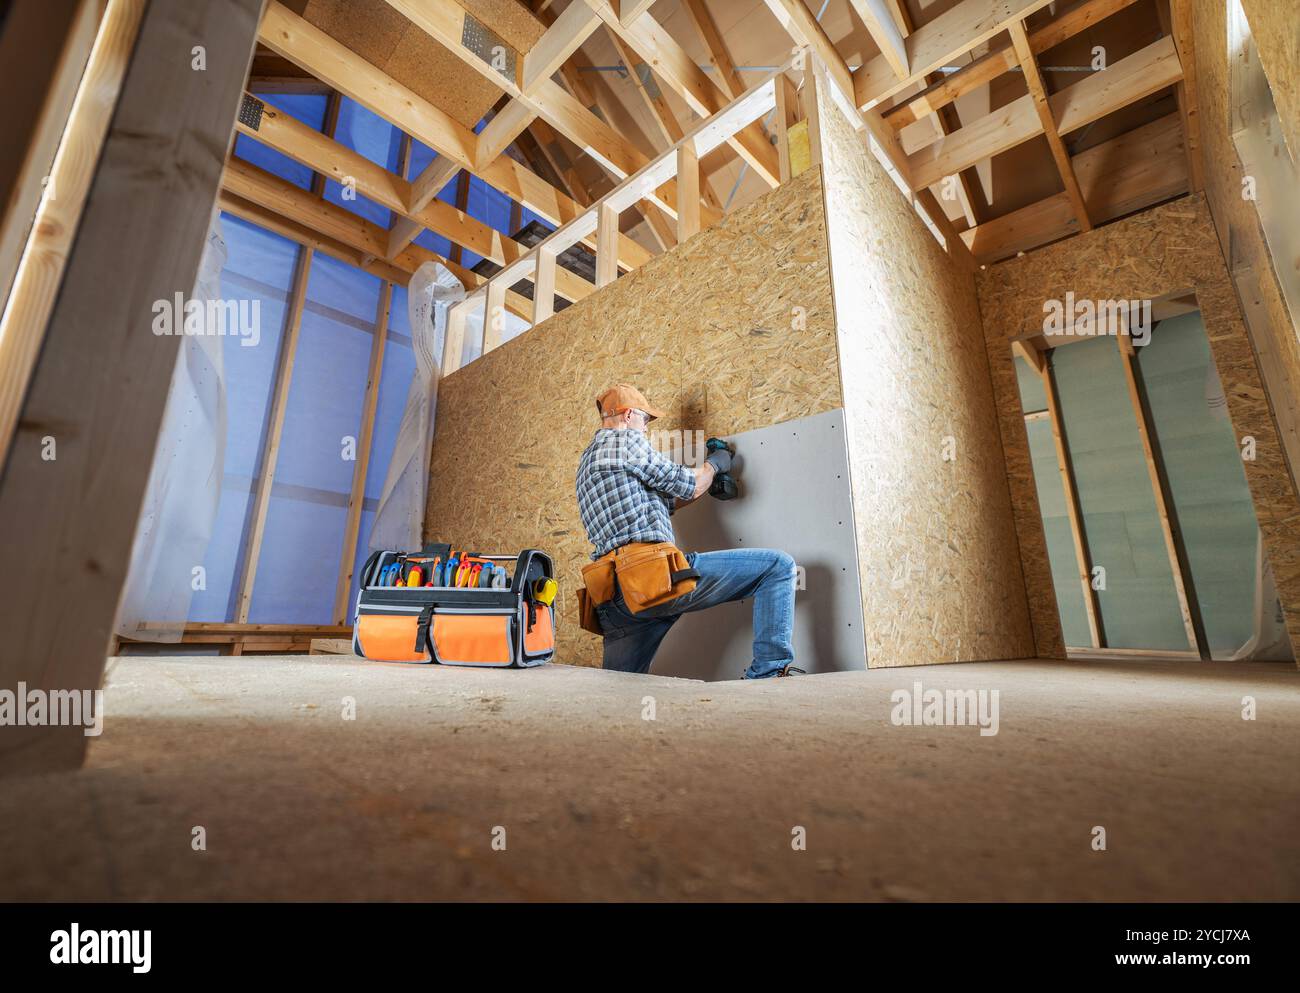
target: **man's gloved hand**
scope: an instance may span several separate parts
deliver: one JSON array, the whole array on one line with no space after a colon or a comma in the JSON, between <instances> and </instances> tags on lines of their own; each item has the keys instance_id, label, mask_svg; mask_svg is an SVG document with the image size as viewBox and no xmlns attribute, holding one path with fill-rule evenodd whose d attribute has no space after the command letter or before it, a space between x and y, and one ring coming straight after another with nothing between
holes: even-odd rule
<instances>
[{"instance_id":1,"label":"man's gloved hand","mask_svg":"<svg viewBox=\"0 0 1300 993\"><path fill-rule=\"evenodd\" d=\"M706 440L706 448L709 453L705 461L712 465L718 474L728 473L731 469L734 449L731 445L719 438L712 437Z\"/></svg>"},{"instance_id":2,"label":"man's gloved hand","mask_svg":"<svg viewBox=\"0 0 1300 993\"><path fill-rule=\"evenodd\" d=\"M729 472L731 468L733 458L731 452L725 449L710 452L705 461L714 467L716 474L721 474Z\"/></svg>"},{"instance_id":3,"label":"man's gloved hand","mask_svg":"<svg viewBox=\"0 0 1300 993\"><path fill-rule=\"evenodd\" d=\"M719 500L731 500L738 497L738 485L733 476L728 473L721 473L716 475L709 489L710 495Z\"/></svg>"}]
</instances>

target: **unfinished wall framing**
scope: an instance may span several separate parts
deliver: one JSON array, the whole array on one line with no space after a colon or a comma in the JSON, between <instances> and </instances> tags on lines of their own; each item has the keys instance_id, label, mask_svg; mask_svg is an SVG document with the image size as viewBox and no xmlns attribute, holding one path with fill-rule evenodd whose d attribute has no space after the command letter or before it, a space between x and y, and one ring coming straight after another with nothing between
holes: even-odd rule
<instances>
[{"instance_id":1,"label":"unfinished wall framing","mask_svg":"<svg viewBox=\"0 0 1300 993\"><path fill-rule=\"evenodd\" d=\"M1068 290L1079 300L1155 300L1192 291L1200 309L1237 438L1254 437L1256 458L1243 464L1293 643L1300 637L1300 504L1275 423L1275 409L1262 379L1204 196L1191 196L981 272L978 282L982 315L1038 656L1063 658L1064 650L1013 358L1012 340L1042 334L1045 302L1064 299Z\"/></svg>"}]
</instances>

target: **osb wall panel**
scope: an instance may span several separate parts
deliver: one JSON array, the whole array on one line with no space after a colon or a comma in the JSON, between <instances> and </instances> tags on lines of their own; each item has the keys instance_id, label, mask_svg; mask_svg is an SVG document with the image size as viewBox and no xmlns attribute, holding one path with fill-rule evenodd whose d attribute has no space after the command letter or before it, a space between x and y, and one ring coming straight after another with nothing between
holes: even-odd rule
<instances>
[{"instance_id":1,"label":"osb wall panel","mask_svg":"<svg viewBox=\"0 0 1300 993\"><path fill-rule=\"evenodd\" d=\"M726 217L718 224L444 379L440 384L425 536L482 551L540 546L555 558L561 587L558 660L571 664L600 665L601 641L578 627L575 594L590 551L577 510L574 479L579 457L598 425L593 399L609 384L631 381L668 414L654 428L728 435L841 406L819 171L813 170ZM791 326L796 307L802 309L802 329Z\"/></svg>"},{"instance_id":2,"label":"osb wall panel","mask_svg":"<svg viewBox=\"0 0 1300 993\"><path fill-rule=\"evenodd\" d=\"M1242 198L1244 171L1231 136L1229 100L1230 85L1224 0L1200 0L1194 7L1193 36L1206 197L1229 271L1242 277L1237 289L1249 319L1248 328L1266 388L1271 396L1282 447L1289 461L1293 482L1300 478L1300 337L1283 295L1259 221L1257 203ZM1269 45L1285 45L1286 41L1269 41L1272 34L1296 34L1296 11L1289 5L1270 1L1249 3L1245 9L1262 56ZM1292 66L1289 75L1264 64L1277 100L1281 83L1289 79L1293 88L1300 73L1300 66Z\"/></svg>"},{"instance_id":3,"label":"osb wall panel","mask_svg":"<svg viewBox=\"0 0 1300 993\"><path fill-rule=\"evenodd\" d=\"M1056 611L1010 344L1014 337L1042 332L1045 301L1062 299L1071 290L1077 299L1154 299L1191 289L1195 292L1214 359L1224 387L1231 421L1238 437L1255 437L1257 458L1243 463L1293 643L1300 644L1300 507L1278 442L1273 417L1204 197L1194 195L987 269L977 280L1018 529L1036 622Z\"/></svg>"},{"instance_id":4,"label":"osb wall panel","mask_svg":"<svg viewBox=\"0 0 1300 993\"><path fill-rule=\"evenodd\" d=\"M869 667L881 667L1025 657L1033 654L1033 643L972 273L951 261L823 89L819 94L827 215Z\"/></svg>"}]
</instances>

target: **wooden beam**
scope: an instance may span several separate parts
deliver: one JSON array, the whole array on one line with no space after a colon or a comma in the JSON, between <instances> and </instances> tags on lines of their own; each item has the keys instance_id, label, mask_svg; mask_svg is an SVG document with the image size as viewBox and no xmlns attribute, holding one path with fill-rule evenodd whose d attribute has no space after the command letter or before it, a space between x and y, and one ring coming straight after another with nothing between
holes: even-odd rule
<instances>
[{"instance_id":1,"label":"wooden beam","mask_svg":"<svg viewBox=\"0 0 1300 993\"><path fill-rule=\"evenodd\" d=\"M1002 74L1018 66L1019 62L1013 46L1005 44L954 73L942 77L940 81L883 114L885 121L897 130L937 111ZM1043 53L1138 0L1090 0L1064 13L1029 35L1030 47L1035 54Z\"/></svg>"},{"instance_id":2,"label":"wooden beam","mask_svg":"<svg viewBox=\"0 0 1300 993\"><path fill-rule=\"evenodd\" d=\"M1050 105L1061 135L1066 135L1142 98L1174 84L1183 77L1173 39L1167 36L1051 96Z\"/></svg>"},{"instance_id":3,"label":"wooden beam","mask_svg":"<svg viewBox=\"0 0 1300 993\"><path fill-rule=\"evenodd\" d=\"M728 98L734 99L741 95L746 89L725 42L704 0L681 0L681 9L691 21L703 43L710 63L714 68L718 82Z\"/></svg>"},{"instance_id":4,"label":"wooden beam","mask_svg":"<svg viewBox=\"0 0 1300 993\"><path fill-rule=\"evenodd\" d=\"M957 174L956 194L959 205L969 227L973 227L979 223L976 207L975 186L979 179L969 169ZM960 126L955 114L951 113L950 108L940 108L929 116L936 133L945 136ZM892 15L904 38L910 36L915 29L915 25L907 8L900 0L891 0ZM928 86L938 77L934 74L925 76L924 81Z\"/></svg>"},{"instance_id":5,"label":"wooden beam","mask_svg":"<svg viewBox=\"0 0 1300 993\"><path fill-rule=\"evenodd\" d=\"M268 0L257 36L261 43L416 138L464 168L475 169L477 137L472 131L344 46L329 35L294 13L277 0Z\"/></svg>"},{"instance_id":6,"label":"wooden beam","mask_svg":"<svg viewBox=\"0 0 1300 993\"><path fill-rule=\"evenodd\" d=\"M620 21L608 0L582 0L594 9L611 29L639 54L674 91L678 93L691 109L702 117L709 118L727 104L727 98L662 26L647 12L628 25ZM755 121L745 129L729 138L728 142L771 187L779 184L779 168L775 151Z\"/></svg>"},{"instance_id":7,"label":"wooden beam","mask_svg":"<svg viewBox=\"0 0 1300 993\"><path fill-rule=\"evenodd\" d=\"M951 64L961 56L1005 30L1011 23L1021 21L1054 0L963 0L956 5L918 28L905 41L908 58L909 75L899 79L888 59L882 55L868 61L853 73L855 99L858 107L867 108L921 81L932 72Z\"/></svg>"},{"instance_id":8,"label":"wooden beam","mask_svg":"<svg viewBox=\"0 0 1300 993\"><path fill-rule=\"evenodd\" d=\"M1187 192L1187 175L1181 129L1177 113L1165 117L1072 157L1072 166L1093 223L1102 224ZM990 263L1079 232L1078 220L1066 193L1061 193L981 224L961 234L979 262Z\"/></svg>"},{"instance_id":9,"label":"wooden beam","mask_svg":"<svg viewBox=\"0 0 1300 993\"><path fill-rule=\"evenodd\" d=\"M441 111L284 7L278 0L269 0L258 38L269 47L435 150L445 161L436 177L450 179L455 167L466 169L556 226L565 223L580 213L580 206L506 155L478 169L474 161L477 136ZM651 254L628 238L619 240L619 262L629 269L644 263ZM418 178L412 184L412 206L423 196L435 197L441 186ZM427 14L444 6L438 0L431 0L417 8ZM463 18L464 9L453 3ZM388 252L387 237L383 254Z\"/></svg>"},{"instance_id":10,"label":"wooden beam","mask_svg":"<svg viewBox=\"0 0 1300 993\"><path fill-rule=\"evenodd\" d=\"M158 316L156 305L194 287L242 88L251 59L260 0L229 0L217 6L183 0L152 0L145 11L33 375L20 412L18 433L0 479L0 622L7 643L0 657L0 687L89 692L99 687L181 339L149 333ZM34 772L79 767L88 739L79 725L7 726L0 738L0 771ZM177 40L198 39L214 54L203 73L192 71L187 46L179 57ZM68 604L75 604L75 622L69 623Z\"/></svg>"},{"instance_id":11,"label":"wooden beam","mask_svg":"<svg viewBox=\"0 0 1300 993\"><path fill-rule=\"evenodd\" d=\"M1084 200L1070 162L1070 157L1060 137L1048 100L1048 96L1026 31L1022 23L1016 21L1009 28L1013 45L1021 64L1023 74L1059 174L1081 230L1086 232L1092 229Z\"/></svg>"},{"instance_id":12,"label":"wooden beam","mask_svg":"<svg viewBox=\"0 0 1300 993\"><path fill-rule=\"evenodd\" d=\"M410 244L424 227L414 219L418 214L435 201L439 193L461 170L461 166L451 158L439 154L408 187L403 208L403 215L395 220L388 239L385 256L391 260Z\"/></svg>"},{"instance_id":13,"label":"wooden beam","mask_svg":"<svg viewBox=\"0 0 1300 993\"><path fill-rule=\"evenodd\" d=\"M476 160L477 166L481 168L493 161L530 125L537 115L536 111L522 100L510 100L488 123L480 132Z\"/></svg>"},{"instance_id":14,"label":"wooden beam","mask_svg":"<svg viewBox=\"0 0 1300 993\"><path fill-rule=\"evenodd\" d=\"M524 58L521 89L526 94L532 93L541 81L549 79L571 55L575 52L598 26L600 22L594 11L582 2L571 2L567 8L561 13Z\"/></svg>"},{"instance_id":15,"label":"wooden beam","mask_svg":"<svg viewBox=\"0 0 1300 993\"><path fill-rule=\"evenodd\" d=\"M831 86L829 94L834 100L837 94L849 123L859 130L864 126L901 180L901 184L912 190L911 167L895 133L884 126L877 111L862 112L855 106L852 74L821 26L801 0L766 0L767 5L791 38L799 45L810 48L815 59L814 71L823 72Z\"/></svg>"},{"instance_id":16,"label":"wooden beam","mask_svg":"<svg viewBox=\"0 0 1300 993\"><path fill-rule=\"evenodd\" d=\"M1060 134L1067 134L1172 84L1182 75L1171 38L1165 37L1103 70L1048 97L1048 111ZM909 156L915 187L928 186L947 176L1044 133L1044 125L1031 92Z\"/></svg>"},{"instance_id":17,"label":"wooden beam","mask_svg":"<svg viewBox=\"0 0 1300 993\"><path fill-rule=\"evenodd\" d=\"M6 461L30 378L34 369L101 150L134 45L144 7L144 0L110 0L70 111L52 167L47 190L58 192L41 200L6 303L0 321L0 467Z\"/></svg>"},{"instance_id":18,"label":"wooden beam","mask_svg":"<svg viewBox=\"0 0 1300 993\"><path fill-rule=\"evenodd\" d=\"M930 145L915 151L908 157L910 172L915 190L925 188L978 163L1043 133L1043 125L1035 108L1033 95L1027 94L978 119Z\"/></svg>"},{"instance_id":19,"label":"wooden beam","mask_svg":"<svg viewBox=\"0 0 1300 993\"><path fill-rule=\"evenodd\" d=\"M616 0L620 20L625 24L629 24L650 9L655 0Z\"/></svg>"},{"instance_id":20,"label":"wooden beam","mask_svg":"<svg viewBox=\"0 0 1300 993\"><path fill-rule=\"evenodd\" d=\"M1096 590L1092 587L1091 576L1092 566L1080 502L1064 427L1059 408L1059 397L1049 351L1042 368L1042 379L1052 431L1059 476L1064 493L1067 516L1070 528L1078 576L1081 588L1092 647L1102 647L1105 643L1104 627Z\"/></svg>"},{"instance_id":21,"label":"wooden beam","mask_svg":"<svg viewBox=\"0 0 1300 993\"><path fill-rule=\"evenodd\" d=\"M882 55L901 80L909 76L908 59L903 36L883 0L850 0L851 4L879 49Z\"/></svg>"}]
</instances>

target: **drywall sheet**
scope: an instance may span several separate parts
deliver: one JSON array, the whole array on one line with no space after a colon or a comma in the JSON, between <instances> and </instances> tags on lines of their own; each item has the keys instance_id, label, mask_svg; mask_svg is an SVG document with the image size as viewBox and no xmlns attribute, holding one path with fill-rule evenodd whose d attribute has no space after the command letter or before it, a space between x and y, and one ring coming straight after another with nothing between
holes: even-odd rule
<instances>
[{"instance_id":1,"label":"drywall sheet","mask_svg":"<svg viewBox=\"0 0 1300 993\"><path fill-rule=\"evenodd\" d=\"M445 378L440 385L425 531L426 536L486 551L536 546L555 558L561 587L557 659L570 664L600 665L601 641L577 627L575 592L590 551L577 511L574 478L579 458L598 425L594 399L605 387L619 381L632 382L670 415L655 423L656 429L724 436L841 407L820 175L814 168L727 216L719 223Z\"/></svg>"},{"instance_id":2,"label":"drywall sheet","mask_svg":"<svg viewBox=\"0 0 1300 993\"><path fill-rule=\"evenodd\" d=\"M783 550L796 561L795 663L810 673L865 669L866 659L844 429L844 410L834 410L728 437L737 446L736 473L742 487L740 498L728 502L704 497L673 517L679 545L685 552L762 547ZM739 678L752 660L752 599L682 615L667 635L651 668L654 674L713 680Z\"/></svg>"},{"instance_id":3,"label":"drywall sheet","mask_svg":"<svg viewBox=\"0 0 1300 993\"><path fill-rule=\"evenodd\" d=\"M1293 643L1300 644L1300 505L1275 426L1274 409L1262 380L1205 199L1193 195L989 268L978 275L977 282L1018 534L1040 656L1059 648L1059 625L1010 344L1013 338L1042 334L1046 301L1063 301L1068 291L1078 300L1153 300L1193 292L1199 306L1211 353L1225 393L1235 439L1254 438L1255 459L1242 462Z\"/></svg>"},{"instance_id":4,"label":"drywall sheet","mask_svg":"<svg viewBox=\"0 0 1300 993\"><path fill-rule=\"evenodd\" d=\"M871 667L1014 658L1033 654L1033 644L973 278L945 253L821 85L818 94L827 219L868 659Z\"/></svg>"}]
</instances>

